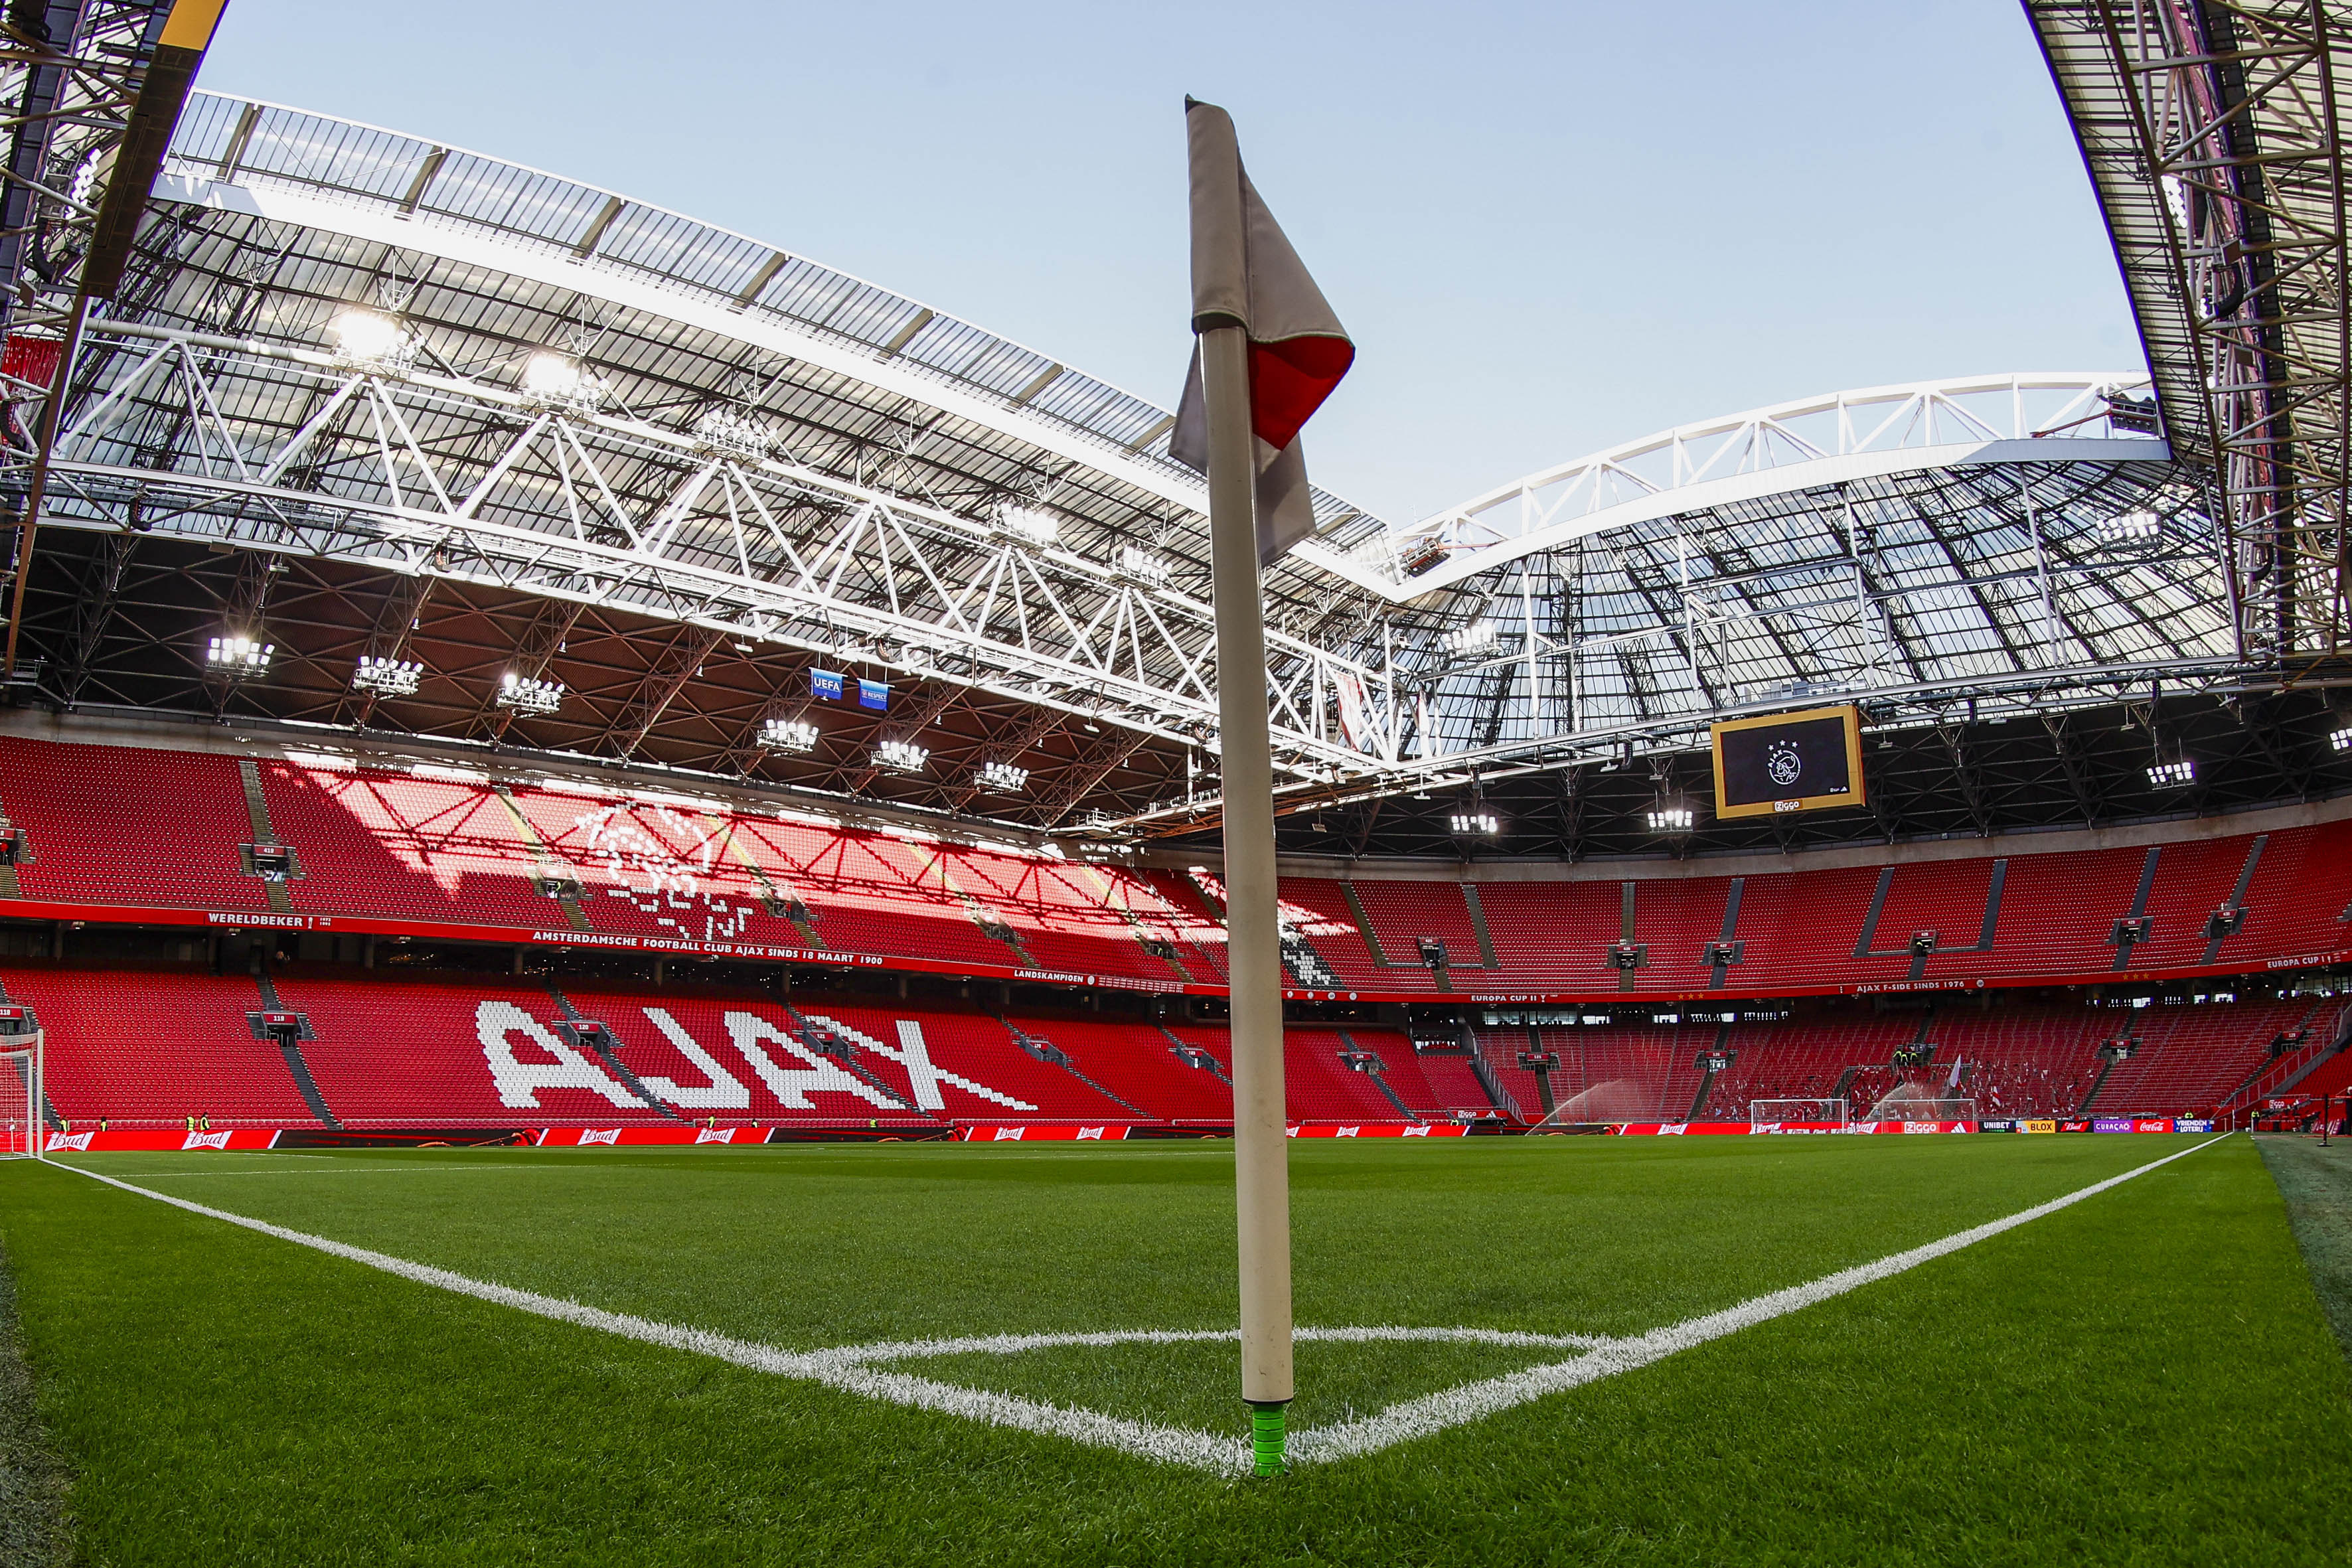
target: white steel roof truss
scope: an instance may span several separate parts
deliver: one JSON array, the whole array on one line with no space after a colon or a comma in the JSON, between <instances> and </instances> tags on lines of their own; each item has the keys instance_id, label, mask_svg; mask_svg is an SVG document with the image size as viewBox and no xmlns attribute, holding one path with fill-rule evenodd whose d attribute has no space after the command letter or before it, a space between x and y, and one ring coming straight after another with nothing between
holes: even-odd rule
<instances>
[{"instance_id":1,"label":"white steel roof truss","mask_svg":"<svg viewBox=\"0 0 2352 1568\"><path fill-rule=\"evenodd\" d=\"M446 481L407 405L413 399L468 437L512 400L437 378L389 377L336 368L326 356L101 322L98 341L154 336L162 341L125 362L60 444L59 494L83 502L62 524L93 526L126 486L180 510L167 531L275 551L335 555L593 603L615 604L772 637L799 605L836 621L918 643L953 638L978 656L1109 698L1116 704L1204 730L1214 723L1215 700L1202 666L1213 632L1209 609L1169 590L1142 591L1067 552L982 542L978 524L849 493L803 470L704 458L681 465L683 437L662 442L643 426L541 410L490 447L452 459L480 470L462 488ZM165 398L204 426L205 438L182 470L141 469L108 459L123 420ZM1318 662L1308 644L1276 637L1273 663L1287 676L1269 687L1293 722L1310 713ZM617 440L641 469L649 461L676 474L648 515L617 491L604 456ZM778 517L765 490L833 501L831 529L807 550ZM308 412L278 427L230 418L221 387L258 374L266 383L244 406L307 401ZM1277 739L1290 752L1365 763L1298 721ZM331 488L289 492L282 483L299 461L333 472ZM991 563L980 573L950 568L930 545L932 534ZM753 523L786 565L781 578L761 576L751 543ZM987 621L1008 604L1019 621L1017 644L987 636ZM1387 687L1381 672L1328 655L1321 669L1349 668L1371 689ZM1102 708L1104 717L1142 727L1135 716ZM255 502L275 515L268 524L250 514ZM608 527L628 542L604 543Z\"/></svg>"}]
</instances>

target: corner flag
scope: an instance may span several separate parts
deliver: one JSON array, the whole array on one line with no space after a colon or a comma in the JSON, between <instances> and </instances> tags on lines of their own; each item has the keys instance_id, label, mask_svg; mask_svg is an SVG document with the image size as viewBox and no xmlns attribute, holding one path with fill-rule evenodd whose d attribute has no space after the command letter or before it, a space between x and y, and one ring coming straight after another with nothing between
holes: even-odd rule
<instances>
[{"instance_id":1,"label":"corner flag","mask_svg":"<svg viewBox=\"0 0 2352 1568\"><path fill-rule=\"evenodd\" d=\"M1243 170L1233 121L1223 109L1187 99L1194 329L1197 333L1222 327L1242 327L1247 339L1251 426L1255 437L1256 532L1261 564L1269 564L1313 531L1312 501L1297 434L1346 374L1354 357L1353 343ZM1209 465L1209 435L1201 357L1197 342L1169 447L1171 458L1205 475Z\"/></svg>"},{"instance_id":2,"label":"corner flag","mask_svg":"<svg viewBox=\"0 0 2352 1568\"><path fill-rule=\"evenodd\" d=\"M1187 100L1195 350L1170 451L1207 478L1216 638L1232 1063L1243 1398L1251 1409L1254 1473L1278 1476L1285 1467L1286 1408L1295 1394L1283 1027L1283 984L1261 570L1313 529L1312 504L1297 433L1348 371L1355 352L1344 331L1243 172L1232 121L1223 110Z\"/></svg>"}]
</instances>

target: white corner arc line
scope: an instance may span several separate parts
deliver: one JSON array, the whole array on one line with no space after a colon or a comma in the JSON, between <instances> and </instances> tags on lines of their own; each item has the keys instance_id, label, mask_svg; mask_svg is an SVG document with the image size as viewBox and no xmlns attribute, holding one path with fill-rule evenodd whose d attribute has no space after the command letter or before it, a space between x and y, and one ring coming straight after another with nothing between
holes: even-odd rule
<instances>
[{"instance_id":1,"label":"white corner arc line","mask_svg":"<svg viewBox=\"0 0 2352 1568\"><path fill-rule=\"evenodd\" d=\"M1253 1460L1247 1441L872 1369L869 1363L960 1353L1001 1353L1065 1345L1201 1342L1234 1338L1234 1331L1150 1331L995 1336L873 1343L798 1352L504 1286L205 1205L58 1160L54 1164L127 1192L425 1285L563 1322L885 1401L1104 1447L1223 1475L1246 1475ZM1895 1275L2050 1215L2224 1140L2223 1134L2046 1202L1921 1246L1636 1336L1611 1339L1486 1330L1387 1326L1297 1330L1300 1341L1455 1341L1512 1346L1577 1349L1577 1355L1410 1400L1359 1420L1293 1432L1289 1448L1294 1463L1321 1463L1369 1454L1638 1367Z\"/></svg>"},{"instance_id":2,"label":"white corner arc line","mask_svg":"<svg viewBox=\"0 0 2352 1568\"><path fill-rule=\"evenodd\" d=\"M278 1226L149 1189L59 1160L48 1163L122 1190L419 1283L567 1323L888 1402L1051 1436L1224 1474L1245 1474L1252 1464L1247 1442L1206 1432L1171 1427L866 1368L856 1357L861 1346L800 1353L681 1325L666 1323L501 1285Z\"/></svg>"},{"instance_id":3,"label":"white corner arc line","mask_svg":"<svg viewBox=\"0 0 2352 1568\"><path fill-rule=\"evenodd\" d=\"M1291 1458L1301 1462L1320 1462L1370 1453L1641 1366L1904 1272L2052 1214L2222 1141L2226 1133L2050 1201L1896 1254L1743 1301L1729 1308L1611 1342L1580 1358L1532 1367L1408 1401L1359 1420L1298 1432L1291 1439Z\"/></svg>"}]
</instances>

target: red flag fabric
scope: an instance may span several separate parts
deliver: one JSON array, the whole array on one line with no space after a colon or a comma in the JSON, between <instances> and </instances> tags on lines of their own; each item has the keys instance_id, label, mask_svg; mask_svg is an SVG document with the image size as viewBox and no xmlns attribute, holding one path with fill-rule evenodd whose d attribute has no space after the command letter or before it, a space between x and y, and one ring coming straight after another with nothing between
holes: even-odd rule
<instances>
[{"instance_id":1,"label":"red flag fabric","mask_svg":"<svg viewBox=\"0 0 2352 1568\"><path fill-rule=\"evenodd\" d=\"M1257 439L1257 531L1262 562L1272 562L1313 531L1312 501L1297 434L1349 369L1356 353L1349 337L1245 174L1231 118L1222 109L1188 100L1194 331L1240 326L1249 340L1252 426ZM1206 416L1197 345L1171 439L1171 456L1200 472L1207 468Z\"/></svg>"}]
</instances>

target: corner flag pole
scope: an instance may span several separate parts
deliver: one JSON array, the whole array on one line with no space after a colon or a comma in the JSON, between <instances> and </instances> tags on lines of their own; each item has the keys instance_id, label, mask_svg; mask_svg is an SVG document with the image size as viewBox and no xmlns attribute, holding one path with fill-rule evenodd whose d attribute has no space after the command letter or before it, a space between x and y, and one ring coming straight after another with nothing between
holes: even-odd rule
<instances>
[{"instance_id":1,"label":"corner flag pole","mask_svg":"<svg viewBox=\"0 0 2352 1568\"><path fill-rule=\"evenodd\" d=\"M1252 1407L1255 1474L1277 1475L1283 1468L1285 1408L1293 1396L1291 1268L1279 936L1259 548L1254 510L1256 468L1251 416L1247 333L1235 325L1213 327L1199 334L1208 428L1208 478L1222 747L1223 837L1226 889L1244 1398Z\"/></svg>"},{"instance_id":2,"label":"corner flag pole","mask_svg":"<svg viewBox=\"0 0 2352 1568\"><path fill-rule=\"evenodd\" d=\"M1231 118L1219 107L1186 100L1195 355L1170 435L1169 457L1207 478L1217 649L1234 1089L1243 1396L1251 1407L1255 1473L1269 1477L1284 1470L1285 1409L1293 1395L1293 1339L1280 944L1261 570L1315 531L1313 497L1297 434L1353 363L1354 345L1244 171Z\"/></svg>"}]
</instances>

